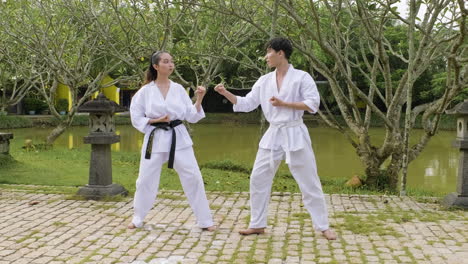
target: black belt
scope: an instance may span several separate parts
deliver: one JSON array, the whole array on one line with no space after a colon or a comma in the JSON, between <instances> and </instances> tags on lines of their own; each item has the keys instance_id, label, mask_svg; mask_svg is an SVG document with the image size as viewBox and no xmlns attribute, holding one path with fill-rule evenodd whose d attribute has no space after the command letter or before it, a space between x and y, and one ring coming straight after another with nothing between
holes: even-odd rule
<instances>
[{"instance_id":1,"label":"black belt","mask_svg":"<svg viewBox=\"0 0 468 264\"><path fill-rule=\"evenodd\" d=\"M176 134L174 128L179 125L182 124L182 121L177 119L169 122L163 122L153 123L149 125L156 127L151 131L151 132L148 139L145 156L145 159L150 159L152 150L153 140L154 134L157 129L162 129L168 131L166 130L172 129L172 141L170 151L168 164L168 168L172 169L173 168L175 152L176 142Z\"/></svg>"}]
</instances>

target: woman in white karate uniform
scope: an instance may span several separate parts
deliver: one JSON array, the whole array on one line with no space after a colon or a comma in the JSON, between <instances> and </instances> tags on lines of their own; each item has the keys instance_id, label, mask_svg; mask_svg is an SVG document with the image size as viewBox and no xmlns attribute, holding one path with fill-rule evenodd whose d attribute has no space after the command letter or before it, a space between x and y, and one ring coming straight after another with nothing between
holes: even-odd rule
<instances>
[{"instance_id":1,"label":"woman in white karate uniform","mask_svg":"<svg viewBox=\"0 0 468 264\"><path fill-rule=\"evenodd\" d=\"M193 123L197 122L205 116L201 104L206 91L204 87L199 86L195 92L197 101L193 104L185 89L179 84L171 81L169 77L174 70L174 63L169 52L159 51L152 54L146 77L146 84L133 96L130 108L131 120L134 127L141 132L145 134L142 148L139 172L134 200L134 213L132 221L127 227L131 229L142 227L144 218L152 207L157 195L162 165L168 161L168 167L175 169L179 176L184 191L197 220L197 224L203 229L211 231L217 229L214 225L205 192L203 180L192 147L193 143L181 119Z\"/></svg>"},{"instance_id":2,"label":"woman in white karate uniform","mask_svg":"<svg viewBox=\"0 0 468 264\"><path fill-rule=\"evenodd\" d=\"M234 112L249 112L261 105L264 115L270 126L261 139L250 180L251 219L249 229L239 231L243 235L258 234L263 233L267 223L268 206L273 179L281 161L285 159L294 178L297 182L302 193L304 206L311 214L315 229L322 232L325 237L331 240L336 239L336 235L329 227L328 214L324 197L317 171L315 160L307 127L304 125L302 117L305 111L316 113L319 107L320 97L312 77L306 72L294 68L288 61L292 51L292 46L289 40L282 38L274 38L267 45L266 63L276 70L260 77L251 90L245 97L236 96L226 90L223 84L216 85L215 90L234 104Z\"/></svg>"}]
</instances>

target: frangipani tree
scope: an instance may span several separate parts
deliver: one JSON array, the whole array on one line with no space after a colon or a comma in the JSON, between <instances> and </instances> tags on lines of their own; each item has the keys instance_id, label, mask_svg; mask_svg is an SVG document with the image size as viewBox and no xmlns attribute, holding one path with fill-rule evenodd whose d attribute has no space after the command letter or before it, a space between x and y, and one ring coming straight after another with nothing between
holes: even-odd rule
<instances>
[{"instance_id":1,"label":"frangipani tree","mask_svg":"<svg viewBox=\"0 0 468 264\"><path fill-rule=\"evenodd\" d=\"M467 36L466 21L467 11L462 0L421 1L417 0L410 0L408 5L409 15L405 16L398 13L395 5L398 1L361 0L347 1L330 1L326 0L306 1L278 1L278 11L271 7L272 1L229 1L229 4L221 3L217 7L221 12L235 16L252 24L260 31L267 33L266 16L278 12L277 28L278 34L289 37L298 51L307 58L312 68L321 74L327 79L340 113L345 122L345 126L326 113L319 113L328 125L342 132L355 149L365 168L366 183L372 186L397 188L400 173L406 174L407 164L416 158L437 130L441 115L454 97L467 87ZM428 70L431 64L445 62L446 80L443 93L426 103L418 105L413 104L415 85L421 75ZM386 34L387 29L397 25L404 27L407 38L407 49L399 43L391 42ZM385 137L382 142L372 142L369 130L372 121L377 119L384 123ZM409 136L419 116L425 133L413 145L409 145ZM250 11L233 7L248 3ZM402 194L404 194L406 178L402 177ZM357 105L362 102L366 106L363 112ZM399 75L393 74L396 69L398 64ZM417 16L421 10L423 16ZM327 110L327 103L322 101Z\"/></svg>"},{"instance_id":2,"label":"frangipani tree","mask_svg":"<svg viewBox=\"0 0 468 264\"><path fill-rule=\"evenodd\" d=\"M10 42L8 37L0 33L0 113L6 113L6 109L10 106L18 104L37 83L39 74L35 67L37 58L34 56L25 56L18 48L14 41Z\"/></svg>"},{"instance_id":3,"label":"frangipani tree","mask_svg":"<svg viewBox=\"0 0 468 264\"><path fill-rule=\"evenodd\" d=\"M40 1L24 1L7 1L4 8L0 9L0 24L4 33L18 43L18 52L27 57L35 56L37 59L32 67L40 73L38 90L46 100L52 114L61 120L60 124L47 136L47 143L52 144L58 136L62 134L71 124L79 106L89 99L91 95L101 88L112 84L118 81L117 79L110 83L102 83L103 78L118 68L122 61L109 54L104 43L106 34L111 34L112 18L105 15L98 1L85 0L57 1L48 0ZM71 106L67 115L62 119L55 108L55 98L59 84L65 85L69 88L71 96ZM98 25L105 25L105 28L96 29Z\"/></svg>"}]
</instances>

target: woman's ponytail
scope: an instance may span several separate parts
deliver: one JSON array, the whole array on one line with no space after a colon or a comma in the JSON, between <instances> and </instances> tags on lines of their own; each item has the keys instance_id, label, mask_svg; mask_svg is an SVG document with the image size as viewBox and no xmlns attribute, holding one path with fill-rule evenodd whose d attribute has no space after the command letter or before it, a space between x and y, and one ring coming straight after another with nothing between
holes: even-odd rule
<instances>
[{"instance_id":1,"label":"woman's ponytail","mask_svg":"<svg viewBox=\"0 0 468 264\"><path fill-rule=\"evenodd\" d=\"M153 65L155 64L158 65L160 60L161 60L161 55L166 52L162 51L157 51L152 54L150 58L150 64L146 72L145 83L143 84L147 84L151 82L156 80L158 75L157 71L154 67Z\"/></svg>"}]
</instances>

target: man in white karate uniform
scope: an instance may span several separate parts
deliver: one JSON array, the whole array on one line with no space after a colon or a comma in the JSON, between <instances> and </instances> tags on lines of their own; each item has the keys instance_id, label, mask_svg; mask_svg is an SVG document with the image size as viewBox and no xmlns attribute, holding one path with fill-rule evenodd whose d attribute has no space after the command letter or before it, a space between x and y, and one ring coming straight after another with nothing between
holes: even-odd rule
<instances>
[{"instance_id":1,"label":"man in white karate uniform","mask_svg":"<svg viewBox=\"0 0 468 264\"><path fill-rule=\"evenodd\" d=\"M325 238L332 240L336 239L336 235L329 227L328 214L320 180L317 173L315 158L307 128L304 124L302 117L305 111L317 113L320 102L320 97L314 79L306 72L295 69L288 61L292 51L292 46L290 41L284 38L274 38L267 43L266 63L276 70L260 77L251 90L245 97L236 96L226 90L223 84L218 84L214 89L233 103L234 112L249 112L256 109L260 104L266 120L271 124L259 143L259 148L250 179L250 190L251 218L249 228L239 232L243 235L262 234L267 226L267 214L273 178L282 160L285 159L293 176L297 182L302 193L304 206L310 214L316 230L321 231Z\"/></svg>"}]
</instances>

